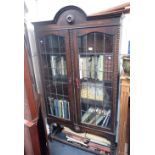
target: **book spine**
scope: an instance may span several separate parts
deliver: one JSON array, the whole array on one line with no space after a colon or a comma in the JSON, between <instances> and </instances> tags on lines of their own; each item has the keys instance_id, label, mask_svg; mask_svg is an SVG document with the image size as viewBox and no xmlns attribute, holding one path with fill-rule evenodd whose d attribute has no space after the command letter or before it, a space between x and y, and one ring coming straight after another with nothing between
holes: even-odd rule
<instances>
[{"instance_id":1,"label":"book spine","mask_svg":"<svg viewBox=\"0 0 155 155\"><path fill-rule=\"evenodd\" d=\"M49 101L50 111L51 115L54 115L53 106L53 98L48 97Z\"/></svg>"},{"instance_id":2,"label":"book spine","mask_svg":"<svg viewBox=\"0 0 155 155\"><path fill-rule=\"evenodd\" d=\"M87 57L86 60L87 60L86 63L87 77L87 78L91 78L91 61L92 61L91 57Z\"/></svg>"},{"instance_id":3,"label":"book spine","mask_svg":"<svg viewBox=\"0 0 155 155\"><path fill-rule=\"evenodd\" d=\"M64 76L65 75L64 68L64 59L65 58L61 57L61 75Z\"/></svg>"},{"instance_id":4,"label":"book spine","mask_svg":"<svg viewBox=\"0 0 155 155\"><path fill-rule=\"evenodd\" d=\"M103 115L101 115L96 121L96 125L99 125L102 120L104 120L105 116Z\"/></svg>"},{"instance_id":5,"label":"book spine","mask_svg":"<svg viewBox=\"0 0 155 155\"><path fill-rule=\"evenodd\" d=\"M98 59L97 68L97 76L98 80L102 81L103 79L103 58L104 58L101 54Z\"/></svg>"},{"instance_id":6,"label":"book spine","mask_svg":"<svg viewBox=\"0 0 155 155\"><path fill-rule=\"evenodd\" d=\"M85 79L87 79L87 66L86 68L87 64L87 58L81 58L83 59L82 62L82 77Z\"/></svg>"},{"instance_id":7,"label":"book spine","mask_svg":"<svg viewBox=\"0 0 155 155\"><path fill-rule=\"evenodd\" d=\"M57 57L57 63L56 64L58 77L59 76L63 75L62 74L61 59L61 57Z\"/></svg>"},{"instance_id":8,"label":"book spine","mask_svg":"<svg viewBox=\"0 0 155 155\"><path fill-rule=\"evenodd\" d=\"M88 87L86 83L82 83L81 96L81 98L87 98L88 96Z\"/></svg>"},{"instance_id":9,"label":"book spine","mask_svg":"<svg viewBox=\"0 0 155 155\"><path fill-rule=\"evenodd\" d=\"M95 79L95 58L97 58L93 56L91 59L91 78L94 79Z\"/></svg>"},{"instance_id":10,"label":"book spine","mask_svg":"<svg viewBox=\"0 0 155 155\"><path fill-rule=\"evenodd\" d=\"M96 100L101 101L103 101L104 97L103 99L103 87L102 87L98 85L96 87L96 92L95 90L96 94Z\"/></svg>"},{"instance_id":11,"label":"book spine","mask_svg":"<svg viewBox=\"0 0 155 155\"><path fill-rule=\"evenodd\" d=\"M59 113L59 117L62 117L62 100L58 100L58 107Z\"/></svg>"},{"instance_id":12,"label":"book spine","mask_svg":"<svg viewBox=\"0 0 155 155\"><path fill-rule=\"evenodd\" d=\"M67 114L69 120L70 116L70 109L69 102L67 102L67 108L68 112L67 110L68 114L67 112L68 116Z\"/></svg>"},{"instance_id":13,"label":"book spine","mask_svg":"<svg viewBox=\"0 0 155 155\"><path fill-rule=\"evenodd\" d=\"M62 100L62 106L61 104L62 108L62 118L64 118L64 100Z\"/></svg>"},{"instance_id":14,"label":"book spine","mask_svg":"<svg viewBox=\"0 0 155 155\"><path fill-rule=\"evenodd\" d=\"M56 56L51 56L51 60L50 64L51 62L52 74L54 78L56 75Z\"/></svg>"},{"instance_id":15,"label":"book spine","mask_svg":"<svg viewBox=\"0 0 155 155\"><path fill-rule=\"evenodd\" d=\"M92 118L94 114L95 109L92 107L90 107L85 113L82 117L82 122L89 122L90 120L90 118Z\"/></svg>"},{"instance_id":16,"label":"book spine","mask_svg":"<svg viewBox=\"0 0 155 155\"><path fill-rule=\"evenodd\" d=\"M54 106L55 112L55 116L59 117L59 113L58 104L58 99L54 99Z\"/></svg>"},{"instance_id":17,"label":"book spine","mask_svg":"<svg viewBox=\"0 0 155 155\"><path fill-rule=\"evenodd\" d=\"M103 121L102 126L105 126L107 120L110 115L111 111L109 109L105 115L105 119Z\"/></svg>"},{"instance_id":18,"label":"book spine","mask_svg":"<svg viewBox=\"0 0 155 155\"><path fill-rule=\"evenodd\" d=\"M65 99L63 102L64 108L64 118L67 119L69 118L68 107L68 103Z\"/></svg>"},{"instance_id":19,"label":"book spine","mask_svg":"<svg viewBox=\"0 0 155 155\"><path fill-rule=\"evenodd\" d=\"M109 114L105 124L105 127L107 127L109 123L110 117L110 116Z\"/></svg>"},{"instance_id":20,"label":"book spine","mask_svg":"<svg viewBox=\"0 0 155 155\"><path fill-rule=\"evenodd\" d=\"M82 73L82 66L83 60L79 55L79 67L80 79L82 79L83 78Z\"/></svg>"}]
</instances>

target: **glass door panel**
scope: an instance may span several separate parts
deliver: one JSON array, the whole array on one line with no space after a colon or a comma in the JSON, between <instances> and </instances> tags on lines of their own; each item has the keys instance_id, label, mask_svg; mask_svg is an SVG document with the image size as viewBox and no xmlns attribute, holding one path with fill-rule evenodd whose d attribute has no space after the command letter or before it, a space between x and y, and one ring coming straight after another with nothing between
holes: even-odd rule
<instances>
[{"instance_id":1,"label":"glass door panel","mask_svg":"<svg viewBox=\"0 0 155 155\"><path fill-rule=\"evenodd\" d=\"M112 101L112 94L113 66L113 35L100 32L91 32L86 34L78 36L78 45L79 67L78 65L79 71L80 95L79 93L80 99L81 123L89 124L97 126L106 128L110 128L111 127L111 123Z\"/></svg>"},{"instance_id":2,"label":"glass door panel","mask_svg":"<svg viewBox=\"0 0 155 155\"><path fill-rule=\"evenodd\" d=\"M66 56L69 55L69 51L66 50L67 46L65 42L65 34L61 34L61 32L55 31L51 34L45 35L41 38L40 43L41 55L42 69L44 73L44 78L43 76L44 83L44 87L46 94L45 93L46 98L48 113L48 114L53 116L56 117L66 119L70 119L70 107L71 97L69 96L71 89L71 87L68 79L71 79L71 74L68 65L70 61L66 59L70 58Z\"/></svg>"}]
</instances>

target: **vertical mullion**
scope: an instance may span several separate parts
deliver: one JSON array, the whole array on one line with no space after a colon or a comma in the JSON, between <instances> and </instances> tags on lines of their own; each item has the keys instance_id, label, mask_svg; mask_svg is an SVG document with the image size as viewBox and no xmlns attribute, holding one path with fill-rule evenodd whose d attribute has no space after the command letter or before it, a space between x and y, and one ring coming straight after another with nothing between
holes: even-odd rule
<instances>
[{"instance_id":1,"label":"vertical mullion","mask_svg":"<svg viewBox=\"0 0 155 155\"><path fill-rule=\"evenodd\" d=\"M96 34L97 33L93 32L94 46L94 51L95 59L95 63L94 63L96 67L97 66L97 62L96 59L97 61L96 47ZM95 76L96 74L96 76L93 77L95 77L94 81L95 91L95 102L96 100L96 87L97 74L98 71L96 70L97 69L98 69L99 68L95 67L96 68L95 70L97 71L94 72L96 72ZM95 123L97 126L96 121L96 115L97 109L96 111L97 107L96 102L95 104Z\"/></svg>"},{"instance_id":2,"label":"vertical mullion","mask_svg":"<svg viewBox=\"0 0 155 155\"><path fill-rule=\"evenodd\" d=\"M45 42L46 44L45 36L43 40L45 41L43 41L44 43L45 57L47 65L46 67L47 69L47 73L48 81L47 79L48 83L48 84L51 90L51 84L49 78L49 69L47 56L47 52ZM48 102L49 102L49 100L47 96L48 95L50 94L46 93L46 97ZM45 75L44 77L44 82L45 80ZM48 111L49 113L49 108ZM50 105L49 104L49 106L50 106Z\"/></svg>"},{"instance_id":3,"label":"vertical mullion","mask_svg":"<svg viewBox=\"0 0 155 155\"><path fill-rule=\"evenodd\" d=\"M48 68L48 78L50 85L50 94L52 92L51 87L52 86L51 83L50 75L49 71L50 67L52 71L52 64L51 64L50 65ZM51 46L51 38L53 36L48 36L48 37L50 40L49 41ZM50 59L50 63L51 63L51 59L51 55L48 55ZM50 48L49 47L49 49L50 49Z\"/></svg>"},{"instance_id":4,"label":"vertical mullion","mask_svg":"<svg viewBox=\"0 0 155 155\"><path fill-rule=\"evenodd\" d=\"M56 99L58 99L57 93L57 89L56 85L58 84L56 84L57 78L57 72L54 79L54 77L53 76L54 84L56 93L55 96L56 94ZM51 42L52 46L51 44L52 48L52 55L54 53L53 48L53 36L51 36ZM54 68L55 70L56 71L56 68ZM55 56L54 58L56 58ZM51 63L53 64L53 62ZM53 69L53 65L52 66ZM53 60L53 59L52 58L52 60Z\"/></svg>"},{"instance_id":5,"label":"vertical mullion","mask_svg":"<svg viewBox=\"0 0 155 155\"><path fill-rule=\"evenodd\" d=\"M88 58L87 57L88 43L88 35L86 35L86 68L85 73L86 71L86 75L87 79L86 77L87 83L87 110L88 108L88 76L87 78L88 73L87 66L87 62Z\"/></svg>"}]
</instances>

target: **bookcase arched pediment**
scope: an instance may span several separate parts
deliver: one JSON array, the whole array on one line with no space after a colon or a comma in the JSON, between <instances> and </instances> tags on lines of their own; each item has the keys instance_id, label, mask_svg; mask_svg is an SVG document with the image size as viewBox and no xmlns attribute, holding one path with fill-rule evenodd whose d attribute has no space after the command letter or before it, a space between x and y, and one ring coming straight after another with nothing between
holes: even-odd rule
<instances>
[{"instance_id":1,"label":"bookcase arched pediment","mask_svg":"<svg viewBox=\"0 0 155 155\"><path fill-rule=\"evenodd\" d=\"M66 24L78 24L83 22L86 21L86 17L87 17L84 11L78 7L74 6L67 6L65 7L64 7L57 12L55 16L53 21L59 25Z\"/></svg>"}]
</instances>

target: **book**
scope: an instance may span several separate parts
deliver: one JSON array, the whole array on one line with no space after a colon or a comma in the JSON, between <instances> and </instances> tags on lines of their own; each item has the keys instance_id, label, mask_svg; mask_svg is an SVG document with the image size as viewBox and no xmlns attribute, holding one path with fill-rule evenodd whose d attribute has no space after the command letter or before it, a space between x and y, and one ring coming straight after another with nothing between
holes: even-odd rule
<instances>
[{"instance_id":1,"label":"book","mask_svg":"<svg viewBox=\"0 0 155 155\"><path fill-rule=\"evenodd\" d=\"M50 110L51 115L54 115L54 104L53 106L54 102L54 99L50 97L48 97L49 102Z\"/></svg>"},{"instance_id":2,"label":"book","mask_svg":"<svg viewBox=\"0 0 155 155\"><path fill-rule=\"evenodd\" d=\"M83 77L82 70L82 66L83 60L79 55L79 69L80 79L84 78Z\"/></svg>"},{"instance_id":3,"label":"book","mask_svg":"<svg viewBox=\"0 0 155 155\"><path fill-rule=\"evenodd\" d=\"M100 116L102 110L100 108L96 108L96 113L95 117L94 117L87 123L91 124L95 124L98 117L99 116Z\"/></svg>"},{"instance_id":4,"label":"book","mask_svg":"<svg viewBox=\"0 0 155 155\"><path fill-rule=\"evenodd\" d=\"M109 116L110 117L111 110L108 110L105 115L105 118L102 123L102 126L105 126L107 120Z\"/></svg>"},{"instance_id":5,"label":"book","mask_svg":"<svg viewBox=\"0 0 155 155\"><path fill-rule=\"evenodd\" d=\"M65 110L64 109L64 100L62 100L62 118L64 118L64 117L65 113L64 115Z\"/></svg>"},{"instance_id":6,"label":"book","mask_svg":"<svg viewBox=\"0 0 155 155\"><path fill-rule=\"evenodd\" d=\"M59 117L59 112L58 103L58 99L54 99L54 104L55 116Z\"/></svg>"},{"instance_id":7,"label":"book","mask_svg":"<svg viewBox=\"0 0 155 155\"><path fill-rule=\"evenodd\" d=\"M85 123L89 123L93 118L94 120L95 114L94 110L93 112L90 113L90 114L85 121Z\"/></svg>"},{"instance_id":8,"label":"book","mask_svg":"<svg viewBox=\"0 0 155 155\"><path fill-rule=\"evenodd\" d=\"M87 83L83 82L82 84L81 93L81 98L88 98L88 88Z\"/></svg>"},{"instance_id":9,"label":"book","mask_svg":"<svg viewBox=\"0 0 155 155\"><path fill-rule=\"evenodd\" d=\"M103 75L104 71L103 73L103 67L104 63L103 62L104 58L103 55L100 55L98 59L97 66L97 79L101 81L103 80Z\"/></svg>"},{"instance_id":10,"label":"book","mask_svg":"<svg viewBox=\"0 0 155 155\"><path fill-rule=\"evenodd\" d=\"M51 66L52 72L52 76L55 78L61 78L61 75L64 79L67 75L66 61L65 58L62 56L51 56L50 59Z\"/></svg>"},{"instance_id":11,"label":"book","mask_svg":"<svg viewBox=\"0 0 155 155\"><path fill-rule=\"evenodd\" d=\"M63 77L67 75L66 64L65 58L63 57L61 57L61 74Z\"/></svg>"},{"instance_id":12,"label":"book","mask_svg":"<svg viewBox=\"0 0 155 155\"><path fill-rule=\"evenodd\" d=\"M62 100L58 100L58 105L59 117L62 117L62 103L63 101Z\"/></svg>"},{"instance_id":13,"label":"book","mask_svg":"<svg viewBox=\"0 0 155 155\"><path fill-rule=\"evenodd\" d=\"M56 75L56 56L52 56L50 57L50 61L52 72L52 76L55 77Z\"/></svg>"},{"instance_id":14,"label":"book","mask_svg":"<svg viewBox=\"0 0 155 155\"><path fill-rule=\"evenodd\" d=\"M79 65L80 79L87 79L91 77L91 71L90 73L91 67L91 57L89 56L85 57L79 57Z\"/></svg>"},{"instance_id":15,"label":"book","mask_svg":"<svg viewBox=\"0 0 155 155\"><path fill-rule=\"evenodd\" d=\"M101 122L102 121L104 120L105 116L106 115L100 115L96 121L96 125L99 125Z\"/></svg>"},{"instance_id":16,"label":"book","mask_svg":"<svg viewBox=\"0 0 155 155\"><path fill-rule=\"evenodd\" d=\"M103 87L100 86L102 85L96 84L96 89L95 94L96 92L95 97L95 99L99 101L103 101L104 97Z\"/></svg>"},{"instance_id":17,"label":"book","mask_svg":"<svg viewBox=\"0 0 155 155\"><path fill-rule=\"evenodd\" d=\"M82 117L82 122L86 122L88 119L92 114L95 110L93 107L90 107L84 114Z\"/></svg>"},{"instance_id":18,"label":"book","mask_svg":"<svg viewBox=\"0 0 155 155\"><path fill-rule=\"evenodd\" d=\"M68 119L69 117L69 112L68 107L69 109L68 102L65 100L63 100L63 118Z\"/></svg>"},{"instance_id":19,"label":"book","mask_svg":"<svg viewBox=\"0 0 155 155\"><path fill-rule=\"evenodd\" d=\"M61 57L61 71L60 71L62 76L66 75L65 74L64 65L64 59L65 58Z\"/></svg>"},{"instance_id":20,"label":"book","mask_svg":"<svg viewBox=\"0 0 155 155\"><path fill-rule=\"evenodd\" d=\"M95 67L96 61L96 57L92 56L94 57L91 57L91 61L90 74L92 75L90 75L92 79L95 79L95 72L96 68Z\"/></svg>"},{"instance_id":21,"label":"book","mask_svg":"<svg viewBox=\"0 0 155 155\"><path fill-rule=\"evenodd\" d=\"M108 115L108 117L106 121L104 126L107 127L109 123L110 117L110 115Z\"/></svg>"},{"instance_id":22,"label":"book","mask_svg":"<svg viewBox=\"0 0 155 155\"><path fill-rule=\"evenodd\" d=\"M58 57L57 55L56 61L57 69L56 67L57 71L56 69L57 73L57 75L59 78L62 74L62 70L61 61L61 57L60 56Z\"/></svg>"},{"instance_id":23,"label":"book","mask_svg":"<svg viewBox=\"0 0 155 155\"><path fill-rule=\"evenodd\" d=\"M87 57L87 62L85 63L87 63L86 67L87 71L87 78L91 78L91 67L92 61L92 57L88 56Z\"/></svg>"},{"instance_id":24,"label":"book","mask_svg":"<svg viewBox=\"0 0 155 155\"><path fill-rule=\"evenodd\" d=\"M85 98L87 99L94 100L103 101L104 99L104 94L102 84L97 84L96 82L96 84L89 82L84 82L82 83L81 94L81 98Z\"/></svg>"},{"instance_id":25,"label":"book","mask_svg":"<svg viewBox=\"0 0 155 155\"><path fill-rule=\"evenodd\" d=\"M87 79L87 71L86 64L87 62L86 57L81 58L82 60L82 78L86 79L85 78Z\"/></svg>"},{"instance_id":26,"label":"book","mask_svg":"<svg viewBox=\"0 0 155 155\"><path fill-rule=\"evenodd\" d=\"M87 87L88 92L87 90L88 94L87 98L90 99L95 100L95 88L96 90L95 85L94 83L88 83L88 89Z\"/></svg>"},{"instance_id":27,"label":"book","mask_svg":"<svg viewBox=\"0 0 155 155\"><path fill-rule=\"evenodd\" d=\"M103 80L104 72L103 73L104 65L104 56L102 55L98 56L100 57L95 56L91 56L81 57L79 55L79 65L80 79L84 78L85 79L89 78L93 79L97 79L101 81Z\"/></svg>"}]
</instances>

